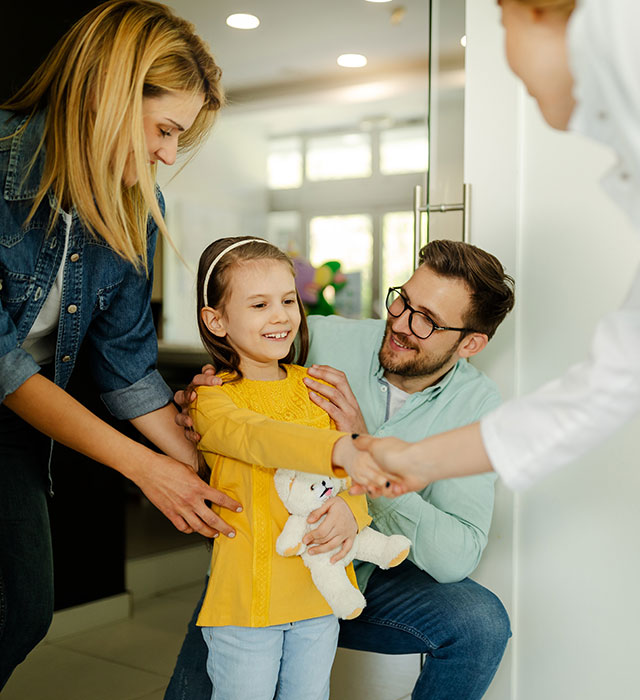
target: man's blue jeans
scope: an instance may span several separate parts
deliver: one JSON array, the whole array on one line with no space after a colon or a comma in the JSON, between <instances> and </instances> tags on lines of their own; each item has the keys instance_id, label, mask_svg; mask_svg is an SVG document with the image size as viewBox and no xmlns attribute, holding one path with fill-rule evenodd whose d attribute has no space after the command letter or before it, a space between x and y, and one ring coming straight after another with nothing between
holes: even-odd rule
<instances>
[{"instance_id":1,"label":"man's blue jeans","mask_svg":"<svg viewBox=\"0 0 640 700\"><path fill-rule=\"evenodd\" d=\"M423 653L426 659L412 695L413 700L477 700L483 696L496 672L511 634L508 615L499 599L491 592L468 578L456 583L440 584L409 561L387 571L376 569L370 578L365 594L367 605L361 615L353 621L341 621L339 647L389 654ZM211 684L206 672L207 649L195 621L201 605L200 600L190 624L164 700L210 700Z\"/></svg>"},{"instance_id":2,"label":"man's blue jeans","mask_svg":"<svg viewBox=\"0 0 640 700\"><path fill-rule=\"evenodd\" d=\"M4 686L13 670L45 635L51 622L53 611L53 572L51 539L47 504L49 439L29 426L4 406L0 406L0 691Z\"/></svg>"}]
</instances>

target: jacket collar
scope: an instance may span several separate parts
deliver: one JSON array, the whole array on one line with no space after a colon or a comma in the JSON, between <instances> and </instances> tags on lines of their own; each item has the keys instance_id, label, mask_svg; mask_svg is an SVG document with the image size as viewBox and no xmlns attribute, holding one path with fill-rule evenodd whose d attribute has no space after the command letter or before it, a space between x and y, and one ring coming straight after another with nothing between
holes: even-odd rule
<instances>
[{"instance_id":1,"label":"jacket collar","mask_svg":"<svg viewBox=\"0 0 640 700\"><path fill-rule=\"evenodd\" d=\"M10 201L29 200L34 198L39 188L45 161L45 151L43 146L39 151L33 163L33 158L40 143L44 127L45 111L38 111L32 117L26 116L20 119L11 120L12 131L17 134L11 138L11 145L4 192L4 199ZM5 130L8 125L5 121Z\"/></svg>"}]
</instances>

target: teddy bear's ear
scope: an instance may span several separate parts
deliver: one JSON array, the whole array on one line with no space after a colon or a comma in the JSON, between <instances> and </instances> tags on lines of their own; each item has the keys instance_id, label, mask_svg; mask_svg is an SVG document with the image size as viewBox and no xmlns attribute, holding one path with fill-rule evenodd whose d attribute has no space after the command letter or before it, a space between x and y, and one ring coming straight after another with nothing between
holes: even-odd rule
<instances>
[{"instance_id":1,"label":"teddy bear's ear","mask_svg":"<svg viewBox=\"0 0 640 700\"><path fill-rule=\"evenodd\" d=\"M296 472L292 470L282 469L278 469L274 476L274 481L278 494L283 501L287 500L296 477Z\"/></svg>"}]
</instances>

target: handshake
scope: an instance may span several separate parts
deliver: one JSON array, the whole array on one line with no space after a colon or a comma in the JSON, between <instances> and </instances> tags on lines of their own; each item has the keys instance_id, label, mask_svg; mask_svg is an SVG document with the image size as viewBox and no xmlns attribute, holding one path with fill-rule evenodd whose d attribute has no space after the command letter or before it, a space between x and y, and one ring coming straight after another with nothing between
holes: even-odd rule
<instances>
[{"instance_id":1,"label":"handshake","mask_svg":"<svg viewBox=\"0 0 640 700\"><path fill-rule=\"evenodd\" d=\"M440 479L464 476L492 470L483 446L478 422L424 439L418 442L409 442L393 437L380 438L369 435L359 406L344 373L331 367L314 365L309 370L309 376L304 381L310 392L311 400L326 411L335 423L337 429L351 434L342 437L335 444L332 456L333 466L343 468L352 479L351 493L355 495L366 494L373 498L382 496L393 498L406 493L423 489L430 483ZM196 397L195 390L197 386L213 386L222 384L211 365L206 365L187 388L176 392L174 400L181 410L175 419L190 441L196 443L200 440L188 412L189 407Z\"/></svg>"}]
</instances>

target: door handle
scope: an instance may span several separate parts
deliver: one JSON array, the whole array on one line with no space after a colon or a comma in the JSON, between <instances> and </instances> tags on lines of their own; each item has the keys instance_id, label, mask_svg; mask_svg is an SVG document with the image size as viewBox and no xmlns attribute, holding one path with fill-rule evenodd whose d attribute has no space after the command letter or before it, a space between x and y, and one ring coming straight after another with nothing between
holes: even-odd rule
<instances>
[{"instance_id":1,"label":"door handle","mask_svg":"<svg viewBox=\"0 0 640 700\"><path fill-rule=\"evenodd\" d=\"M421 214L425 212L429 213L434 212L445 213L453 211L463 211L463 219L462 242L468 242L470 230L470 208L471 186L468 182L463 185L463 195L462 202L453 204L442 204L434 205L427 203L423 205L422 189L422 185L416 185L414 189L413 211L414 221L414 240L413 257L414 269L418 267L419 254L421 247L422 237ZM427 234L427 243L429 242Z\"/></svg>"}]
</instances>

